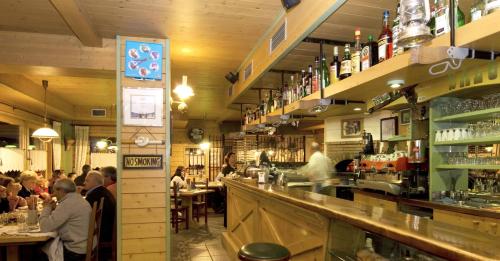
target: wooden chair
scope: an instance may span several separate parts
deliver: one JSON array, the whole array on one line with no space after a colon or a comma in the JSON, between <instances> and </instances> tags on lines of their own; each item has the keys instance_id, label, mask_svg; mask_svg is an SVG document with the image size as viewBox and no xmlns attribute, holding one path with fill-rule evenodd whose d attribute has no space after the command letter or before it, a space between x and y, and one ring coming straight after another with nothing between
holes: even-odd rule
<instances>
[{"instance_id":1,"label":"wooden chair","mask_svg":"<svg viewBox=\"0 0 500 261\"><path fill-rule=\"evenodd\" d=\"M91 212L89 227L88 231L87 248L85 261L98 261L98 248L100 235L103 206L104 198L101 199L98 207L95 201L92 208L92 214Z\"/></svg>"},{"instance_id":2,"label":"wooden chair","mask_svg":"<svg viewBox=\"0 0 500 261\"><path fill-rule=\"evenodd\" d=\"M117 249L116 250L117 243L116 245L117 229L116 215L115 213L115 218L113 226L112 237L112 241L110 242L99 242L99 247L101 250L104 249L111 249L111 259L112 261L116 261L117 259L116 253Z\"/></svg>"},{"instance_id":3,"label":"wooden chair","mask_svg":"<svg viewBox=\"0 0 500 261\"><path fill-rule=\"evenodd\" d=\"M196 216L197 220L197 222L199 222L199 218L202 213L200 213L200 209L203 208L204 208L204 212L203 212L205 220L205 225L207 225L208 212L207 209L208 209L207 204L207 194L201 194L203 195L199 195L193 202L193 217ZM204 189L208 190L208 179L205 179L205 187ZM196 209L196 215L194 212Z\"/></svg>"},{"instance_id":4,"label":"wooden chair","mask_svg":"<svg viewBox=\"0 0 500 261\"><path fill-rule=\"evenodd\" d=\"M178 199L177 192L177 184L174 183L173 190L173 204L171 201L171 221L172 227L175 227L175 232L178 233L178 227L179 223L184 222L185 222L185 228L189 230L189 215L188 206L184 206L180 205L180 200ZM181 213L182 217L179 217L179 213Z\"/></svg>"}]
</instances>

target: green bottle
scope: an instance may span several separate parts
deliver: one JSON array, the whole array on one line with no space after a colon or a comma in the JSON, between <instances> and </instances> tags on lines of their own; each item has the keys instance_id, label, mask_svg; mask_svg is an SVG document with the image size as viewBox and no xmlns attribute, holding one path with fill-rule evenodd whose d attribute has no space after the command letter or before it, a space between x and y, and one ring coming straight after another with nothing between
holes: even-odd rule
<instances>
[{"instance_id":1,"label":"green bottle","mask_svg":"<svg viewBox=\"0 0 500 261\"><path fill-rule=\"evenodd\" d=\"M321 69L322 67L321 76L321 88L325 88L329 86L330 85L329 72L329 67L327 63L325 55L323 54L322 60L321 62L322 64Z\"/></svg>"}]
</instances>

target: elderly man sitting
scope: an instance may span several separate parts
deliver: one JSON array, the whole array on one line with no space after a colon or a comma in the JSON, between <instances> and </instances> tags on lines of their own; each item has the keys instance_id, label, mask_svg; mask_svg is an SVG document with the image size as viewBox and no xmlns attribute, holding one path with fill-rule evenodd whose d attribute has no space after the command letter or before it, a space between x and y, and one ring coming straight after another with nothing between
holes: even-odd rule
<instances>
[{"instance_id":1,"label":"elderly man sitting","mask_svg":"<svg viewBox=\"0 0 500 261\"><path fill-rule=\"evenodd\" d=\"M60 179L54 185L54 193L59 203L56 208L56 203L49 198L44 200L44 207L40 217L40 228L42 232L57 231L64 246L64 261L76 261L85 260L89 224L90 220L91 208L87 202L80 195L76 193L76 186L74 182L68 179Z\"/></svg>"},{"instance_id":2,"label":"elderly man sitting","mask_svg":"<svg viewBox=\"0 0 500 261\"><path fill-rule=\"evenodd\" d=\"M87 175L85 180L84 187L87 191L86 195L86 199L91 205L95 202L100 202L101 198L104 198L103 211L102 216L101 227L100 242L111 242L112 240L116 209L116 202L114 197L109 190L104 187L104 178L99 171L90 171ZM111 250L109 249L99 249L99 260L105 260L111 253L105 250Z\"/></svg>"}]
</instances>

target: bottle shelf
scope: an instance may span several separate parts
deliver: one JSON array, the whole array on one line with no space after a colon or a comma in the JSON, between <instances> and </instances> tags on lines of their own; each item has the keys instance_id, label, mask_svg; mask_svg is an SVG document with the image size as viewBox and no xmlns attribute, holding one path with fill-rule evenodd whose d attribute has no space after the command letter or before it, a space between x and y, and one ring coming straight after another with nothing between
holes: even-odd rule
<instances>
[{"instance_id":1,"label":"bottle shelf","mask_svg":"<svg viewBox=\"0 0 500 261\"><path fill-rule=\"evenodd\" d=\"M461 145L476 145L489 144L493 144L500 143L500 136L493 136L491 137L485 137L473 139L461 140L457 141L453 141L435 142L434 145L437 146Z\"/></svg>"},{"instance_id":2,"label":"bottle shelf","mask_svg":"<svg viewBox=\"0 0 500 261\"><path fill-rule=\"evenodd\" d=\"M498 170L500 169L500 165L475 165L469 164L457 165L443 164L442 164L437 166L437 169L479 169L494 170Z\"/></svg>"},{"instance_id":3,"label":"bottle shelf","mask_svg":"<svg viewBox=\"0 0 500 261\"><path fill-rule=\"evenodd\" d=\"M493 114L498 113L500 113L500 107L497 108L494 108L476 111L463 113L437 118L433 121L436 122L442 122L453 121L457 122L476 121L490 118Z\"/></svg>"}]
</instances>

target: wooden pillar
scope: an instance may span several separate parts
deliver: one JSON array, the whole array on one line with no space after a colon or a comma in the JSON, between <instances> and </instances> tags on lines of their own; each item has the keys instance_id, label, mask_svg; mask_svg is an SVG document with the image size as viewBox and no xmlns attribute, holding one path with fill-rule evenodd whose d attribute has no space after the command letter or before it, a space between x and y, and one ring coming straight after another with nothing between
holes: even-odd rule
<instances>
[{"instance_id":1,"label":"wooden pillar","mask_svg":"<svg viewBox=\"0 0 500 261\"><path fill-rule=\"evenodd\" d=\"M117 186L117 226L118 260L128 261L137 260L170 260L170 197L169 193L170 177L170 135L171 129L170 120L170 105L169 101L170 93L170 48L168 39L160 39L125 37L118 36L116 41L117 95L117 136L118 152L117 167L118 171ZM123 110L123 89L127 87L163 88L163 110L162 127L148 127L128 126L124 125ZM138 80L124 76L125 66L125 45L127 40L132 41L161 44L163 46L162 77L161 81ZM163 169L150 169L132 170L123 168L123 155L163 155ZM148 145L144 147L140 147L134 144L134 135L138 133L145 136L154 135L155 140L165 140L164 145Z\"/></svg>"}]
</instances>

